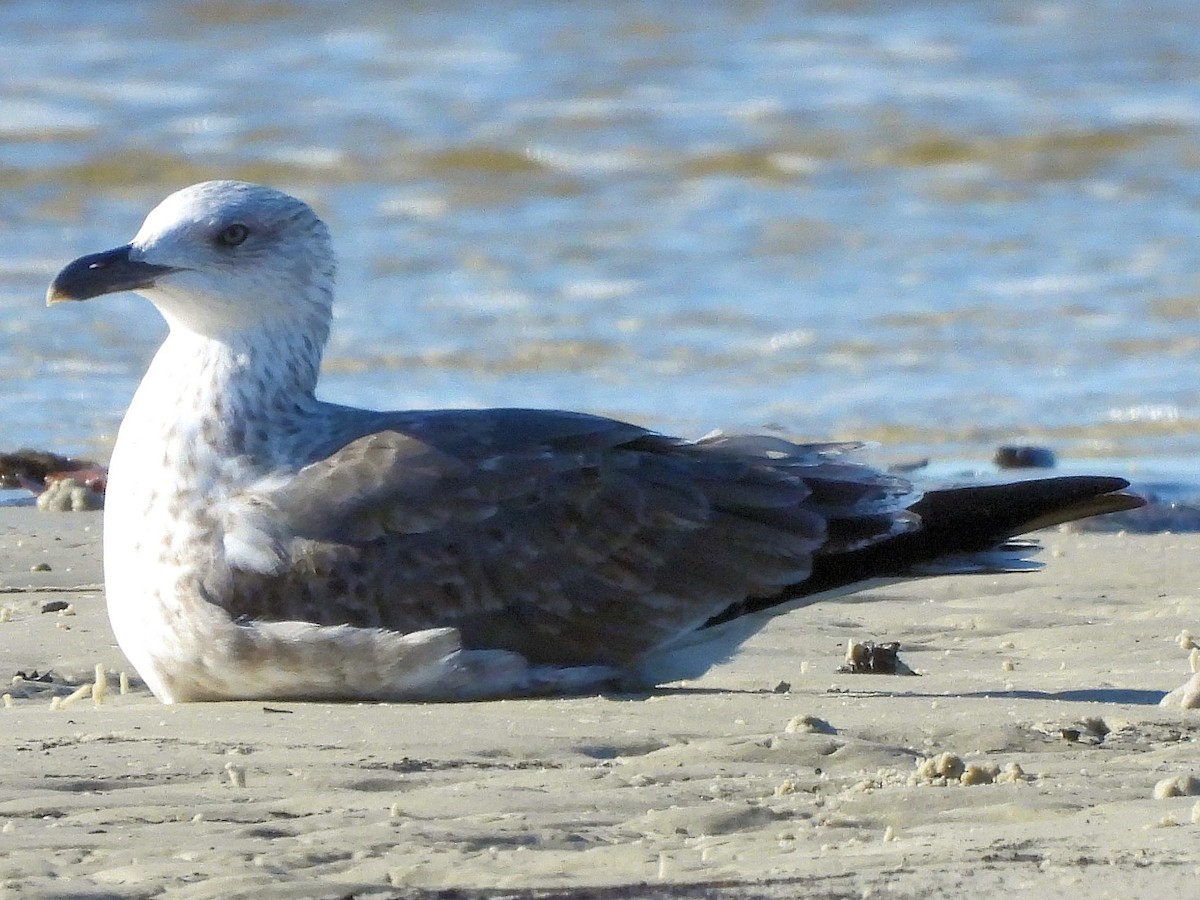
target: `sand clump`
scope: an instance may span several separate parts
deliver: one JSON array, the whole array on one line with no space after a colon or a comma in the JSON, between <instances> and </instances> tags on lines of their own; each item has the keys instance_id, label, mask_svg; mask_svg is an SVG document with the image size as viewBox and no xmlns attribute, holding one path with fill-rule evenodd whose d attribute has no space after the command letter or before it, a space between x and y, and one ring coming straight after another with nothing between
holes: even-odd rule
<instances>
[{"instance_id":1,"label":"sand clump","mask_svg":"<svg viewBox=\"0 0 1200 900\"><path fill-rule=\"evenodd\" d=\"M818 717L810 715L798 715L789 720L784 729L787 734L801 733L820 734L837 734L837 729L827 721Z\"/></svg>"},{"instance_id":2,"label":"sand clump","mask_svg":"<svg viewBox=\"0 0 1200 900\"><path fill-rule=\"evenodd\" d=\"M966 786L983 785L997 783L1019 783L1031 779L1018 763L1012 762L1003 768L995 762L966 762L954 752L944 752L939 755L925 758L917 762L916 771L909 777L909 783L942 786L956 783Z\"/></svg>"},{"instance_id":3,"label":"sand clump","mask_svg":"<svg viewBox=\"0 0 1200 900\"><path fill-rule=\"evenodd\" d=\"M846 650L843 664L838 668L838 672L844 674L911 675L918 674L899 658L900 642L889 642L877 644L873 641L859 641L851 639L846 641Z\"/></svg>"},{"instance_id":4,"label":"sand clump","mask_svg":"<svg viewBox=\"0 0 1200 900\"><path fill-rule=\"evenodd\" d=\"M104 494L94 489L90 486L71 477L64 477L49 482L43 491L37 495L36 504L38 510L60 512L82 512L102 509L104 504Z\"/></svg>"},{"instance_id":5,"label":"sand clump","mask_svg":"<svg viewBox=\"0 0 1200 900\"><path fill-rule=\"evenodd\" d=\"M1177 797L1192 796L1200 796L1200 779L1189 774L1176 776L1163 779L1156 783L1153 790L1153 798L1159 800Z\"/></svg>"}]
</instances>

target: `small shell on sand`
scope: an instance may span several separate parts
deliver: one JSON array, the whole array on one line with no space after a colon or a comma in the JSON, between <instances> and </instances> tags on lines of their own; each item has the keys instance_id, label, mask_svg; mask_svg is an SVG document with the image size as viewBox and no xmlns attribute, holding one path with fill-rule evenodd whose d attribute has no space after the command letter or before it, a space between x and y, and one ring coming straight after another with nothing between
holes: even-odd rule
<instances>
[{"instance_id":1,"label":"small shell on sand","mask_svg":"<svg viewBox=\"0 0 1200 900\"><path fill-rule=\"evenodd\" d=\"M1153 790L1153 799L1166 799L1174 797L1200 795L1200 779L1190 775L1182 775L1159 780Z\"/></svg>"}]
</instances>

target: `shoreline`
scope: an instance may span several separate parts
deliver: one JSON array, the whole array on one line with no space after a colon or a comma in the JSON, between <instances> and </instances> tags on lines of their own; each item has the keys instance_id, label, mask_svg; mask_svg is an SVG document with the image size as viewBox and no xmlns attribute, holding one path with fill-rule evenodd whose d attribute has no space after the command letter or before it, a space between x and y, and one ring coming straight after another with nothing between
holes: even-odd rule
<instances>
[{"instance_id":1,"label":"shoreline","mask_svg":"<svg viewBox=\"0 0 1200 900\"><path fill-rule=\"evenodd\" d=\"M114 897L175 896L710 897L864 896L966 896L1035 887L1039 896L1190 894L1199 876L1200 796L1154 797L1157 784L1199 774L1200 710L1160 708L1157 700L1190 677L1179 632L1200 627L1193 571L1200 535L1042 532L1044 570L1033 573L939 578L889 587L797 611L776 621L730 662L697 681L639 697L592 697L444 704L244 702L163 707L134 679L129 695L115 690L121 670L133 675L109 632L100 585L100 515L0 508L0 656L6 681L18 670L56 673L55 685L9 685L12 707L0 708L0 744L8 764L0 789L0 887L24 898L96 893ZM847 639L901 642L900 657L922 677L838 674ZM919 775L918 763L945 755L1015 776L977 784ZM107 672L108 698L51 710L50 697L93 679L97 663ZM58 600L68 609L40 611Z\"/></svg>"}]
</instances>

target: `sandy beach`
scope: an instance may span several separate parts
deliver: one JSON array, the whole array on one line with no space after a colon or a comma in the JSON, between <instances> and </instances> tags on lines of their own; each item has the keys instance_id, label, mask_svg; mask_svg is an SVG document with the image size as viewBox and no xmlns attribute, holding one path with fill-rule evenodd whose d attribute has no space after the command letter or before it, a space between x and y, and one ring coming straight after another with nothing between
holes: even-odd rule
<instances>
[{"instance_id":1,"label":"sandy beach","mask_svg":"<svg viewBox=\"0 0 1200 900\"><path fill-rule=\"evenodd\" d=\"M1200 795L1188 776L1200 777L1200 710L1159 707L1162 696L1191 677L1179 633L1200 628L1195 568L1200 536L1043 533L1045 569L1036 573L945 578L888 588L804 610L778 621L705 679L645 696L426 705L244 703L162 706L141 686L112 639L103 605L99 514L0 509L0 656L9 695L0 711L0 894L16 897L751 897L980 896L1012 891L1071 897L1189 896L1200 882ZM922 677L838 674L847 639L901 642L901 658ZM103 702L61 700L95 679L98 664L108 688Z\"/></svg>"}]
</instances>

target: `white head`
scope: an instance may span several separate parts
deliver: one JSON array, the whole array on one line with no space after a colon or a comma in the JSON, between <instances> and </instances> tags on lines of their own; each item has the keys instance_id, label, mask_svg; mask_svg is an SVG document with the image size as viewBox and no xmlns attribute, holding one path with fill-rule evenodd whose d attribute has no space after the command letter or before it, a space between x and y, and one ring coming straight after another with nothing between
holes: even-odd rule
<instances>
[{"instance_id":1,"label":"white head","mask_svg":"<svg viewBox=\"0 0 1200 900\"><path fill-rule=\"evenodd\" d=\"M148 216L131 244L76 260L61 271L48 290L48 303L87 298L131 289L151 299L173 329L181 328L216 339L251 331L298 331L323 344L328 332L332 303L335 262L328 230L307 203L265 186L233 181L210 181L187 187L167 197Z\"/></svg>"}]
</instances>

